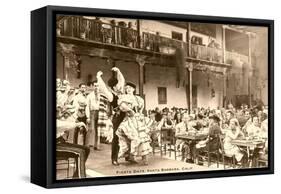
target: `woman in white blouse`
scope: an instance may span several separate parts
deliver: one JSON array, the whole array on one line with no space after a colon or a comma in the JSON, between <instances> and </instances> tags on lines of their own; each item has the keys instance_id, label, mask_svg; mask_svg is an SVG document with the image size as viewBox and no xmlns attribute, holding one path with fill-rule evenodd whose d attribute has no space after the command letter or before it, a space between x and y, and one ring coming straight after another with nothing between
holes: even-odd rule
<instances>
[{"instance_id":1,"label":"woman in white blouse","mask_svg":"<svg viewBox=\"0 0 281 194\"><path fill-rule=\"evenodd\" d=\"M243 136L243 133L241 132L238 120L235 118L234 118L230 120L229 129L226 133L226 135L224 141L224 150L226 155L231 157L235 155L235 159L242 164L242 167L246 167L248 159L247 154L240 150L238 146L231 143L233 142L230 141L237 139L242 136Z\"/></svg>"}]
</instances>

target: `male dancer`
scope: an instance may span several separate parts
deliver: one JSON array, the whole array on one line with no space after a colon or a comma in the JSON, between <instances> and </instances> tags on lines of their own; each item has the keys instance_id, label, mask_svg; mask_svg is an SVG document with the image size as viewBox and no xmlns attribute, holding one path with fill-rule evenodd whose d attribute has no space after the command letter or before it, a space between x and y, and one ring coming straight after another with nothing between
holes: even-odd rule
<instances>
[{"instance_id":1,"label":"male dancer","mask_svg":"<svg viewBox=\"0 0 281 194\"><path fill-rule=\"evenodd\" d=\"M124 93L123 90L124 90L125 80L122 74L118 68L117 67L113 67L112 69L113 73L111 78L110 78L108 82L108 85L111 89L109 93L109 90L106 91L110 104L114 111L113 120L112 119L113 129L112 152L111 155L112 164L116 166L120 165L119 164L118 162L119 144L118 137L115 133L117 130L120 124L123 120L126 114L127 113L123 112L119 109L118 102L118 95ZM97 78L97 82L99 86L105 90L106 89L105 84L102 78L101 79L102 71ZM126 107L121 107L124 109L122 110L127 110ZM116 78L115 76L116 73Z\"/></svg>"}]
</instances>

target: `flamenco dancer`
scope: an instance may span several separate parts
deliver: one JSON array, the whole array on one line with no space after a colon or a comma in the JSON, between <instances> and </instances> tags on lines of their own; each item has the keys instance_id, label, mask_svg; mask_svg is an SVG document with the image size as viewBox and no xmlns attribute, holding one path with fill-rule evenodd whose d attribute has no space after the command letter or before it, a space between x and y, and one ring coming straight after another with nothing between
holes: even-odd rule
<instances>
[{"instance_id":1,"label":"flamenco dancer","mask_svg":"<svg viewBox=\"0 0 281 194\"><path fill-rule=\"evenodd\" d=\"M144 106L144 101L140 96L135 95L136 85L128 81L125 86L125 94L119 97L118 103L120 110L126 113L125 117L119 126L116 133L119 139L119 146L120 148L119 153L119 157L125 157L125 160L134 163L136 163L135 157L140 156L143 158L140 164L144 165L148 165L148 155L152 150L150 144L149 129L146 125L144 116L142 113Z\"/></svg>"}]
</instances>

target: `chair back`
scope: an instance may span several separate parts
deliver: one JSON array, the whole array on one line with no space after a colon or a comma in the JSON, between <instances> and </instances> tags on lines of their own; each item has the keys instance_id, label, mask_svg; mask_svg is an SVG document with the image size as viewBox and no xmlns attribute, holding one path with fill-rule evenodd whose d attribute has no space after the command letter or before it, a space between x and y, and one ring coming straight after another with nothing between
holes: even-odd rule
<instances>
[{"instance_id":1,"label":"chair back","mask_svg":"<svg viewBox=\"0 0 281 194\"><path fill-rule=\"evenodd\" d=\"M175 139L175 133L172 128L170 129L161 129L161 140L163 141L167 141L171 143L173 143Z\"/></svg>"},{"instance_id":2,"label":"chair back","mask_svg":"<svg viewBox=\"0 0 281 194\"><path fill-rule=\"evenodd\" d=\"M221 150L222 154L225 154L224 149L224 135L220 134L218 134L219 138L219 149Z\"/></svg>"}]
</instances>

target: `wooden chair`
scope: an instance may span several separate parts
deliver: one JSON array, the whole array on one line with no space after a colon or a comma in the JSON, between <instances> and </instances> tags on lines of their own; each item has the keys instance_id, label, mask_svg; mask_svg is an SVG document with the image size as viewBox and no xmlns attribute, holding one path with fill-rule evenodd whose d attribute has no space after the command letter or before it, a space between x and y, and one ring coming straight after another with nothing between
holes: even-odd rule
<instances>
[{"instance_id":1,"label":"wooden chair","mask_svg":"<svg viewBox=\"0 0 281 194\"><path fill-rule=\"evenodd\" d=\"M214 156L216 157L217 168L219 168L220 154L220 149L221 145L220 142L219 142L216 149L211 151L210 149L210 145L208 142L207 146L201 149L198 150L200 151L196 151L196 158L199 162L199 159L200 157L202 161L203 159L203 158L207 157L208 167L211 165L211 157ZM217 135L216 138L219 138L219 135Z\"/></svg>"},{"instance_id":2,"label":"wooden chair","mask_svg":"<svg viewBox=\"0 0 281 194\"><path fill-rule=\"evenodd\" d=\"M168 149L169 153L169 157L171 157L171 153L174 152L175 156L175 161L177 157L177 150L175 146L175 131L174 133L173 129L161 129L160 135L161 137L160 148L161 158L163 155L163 150L164 148L164 153L166 156L167 152Z\"/></svg>"},{"instance_id":3,"label":"wooden chair","mask_svg":"<svg viewBox=\"0 0 281 194\"><path fill-rule=\"evenodd\" d=\"M236 161L235 156L230 156L226 154L224 150L223 139L224 137L221 135L219 135L220 145L220 153L222 156L222 160L224 168L225 169L226 169L225 166L225 160L226 158L230 160L231 167L234 168L236 167L235 162Z\"/></svg>"},{"instance_id":4,"label":"wooden chair","mask_svg":"<svg viewBox=\"0 0 281 194\"><path fill-rule=\"evenodd\" d=\"M69 176L70 172L70 165L72 165L74 166L73 169L77 169L78 159L79 159L79 155L75 154L74 153L60 150L56 150L56 160L57 170L65 170L67 171L66 176L66 178L72 178ZM78 134L80 130L79 128L76 128L74 131L73 139L72 140L74 144L77 144ZM57 168L60 166L65 166L66 164L66 168L62 167L63 168ZM67 138L69 141L69 133L67 133ZM83 133L85 139L85 132L84 134ZM84 140L83 144L85 142ZM74 173L74 170L73 171Z\"/></svg>"},{"instance_id":5,"label":"wooden chair","mask_svg":"<svg viewBox=\"0 0 281 194\"><path fill-rule=\"evenodd\" d=\"M257 167L267 167L268 165L268 155L264 148L265 144L263 144L262 150L260 150L258 154L259 154L258 158L257 159Z\"/></svg>"},{"instance_id":6,"label":"wooden chair","mask_svg":"<svg viewBox=\"0 0 281 194\"><path fill-rule=\"evenodd\" d=\"M157 142L159 141L155 139L157 138L151 138L151 143L150 144L152 148L152 152L154 156L155 154L156 146L157 144L160 148L161 150L160 142Z\"/></svg>"},{"instance_id":7,"label":"wooden chair","mask_svg":"<svg viewBox=\"0 0 281 194\"><path fill-rule=\"evenodd\" d=\"M152 131L150 135L151 141L151 143L150 144L152 148L152 152L154 156L155 155L156 147L159 147L160 148L159 151L160 152L161 146L158 137L161 136L161 131L159 131L153 130L153 133Z\"/></svg>"},{"instance_id":8,"label":"wooden chair","mask_svg":"<svg viewBox=\"0 0 281 194\"><path fill-rule=\"evenodd\" d=\"M70 167L71 163L73 165L73 169L75 169L77 168L76 164L78 163L78 155L70 152L62 151L58 151L57 149L56 154L56 158L57 170L66 170L66 178L72 178L68 175L70 174ZM65 167L59 168L59 166L65 166L66 164L66 169ZM73 160L73 161L70 160L74 159ZM74 173L74 170L73 171Z\"/></svg>"},{"instance_id":9,"label":"wooden chair","mask_svg":"<svg viewBox=\"0 0 281 194\"><path fill-rule=\"evenodd\" d=\"M268 165L268 159L264 158L259 158L257 161L257 167L267 167Z\"/></svg>"},{"instance_id":10,"label":"wooden chair","mask_svg":"<svg viewBox=\"0 0 281 194\"><path fill-rule=\"evenodd\" d=\"M220 142L220 136L219 134L215 136L217 137L215 138L218 138L219 142L218 141L217 147L216 149L211 151L210 148L210 144L208 144L208 153L207 151L208 155L208 168L211 164L211 157L212 155L216 156L217 169L218 168L219 168L220 152L221 147L223 146Z\"/></svg>"}]
</instances>

